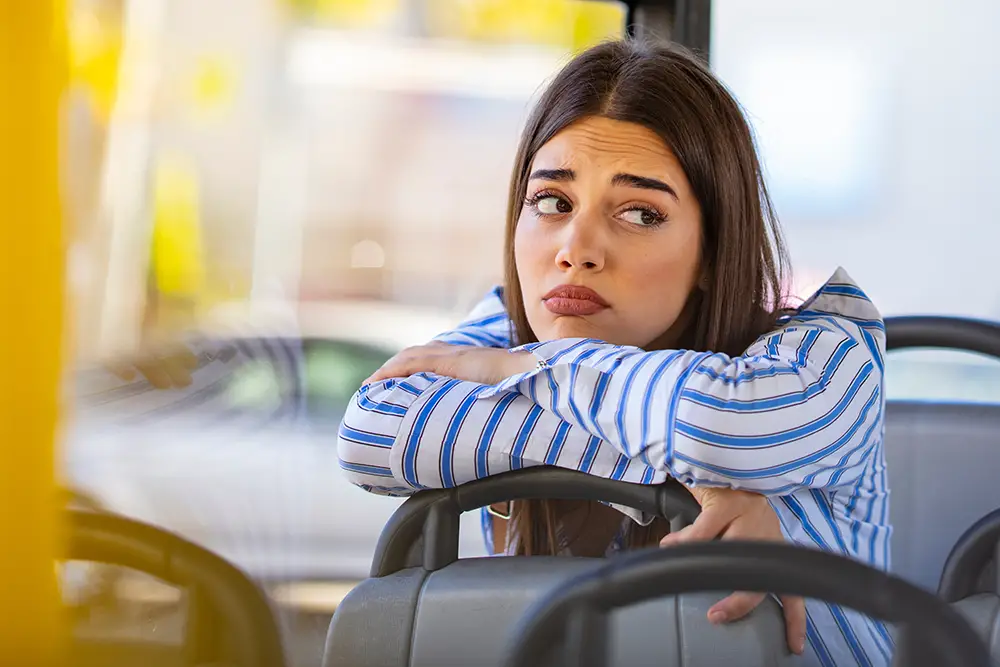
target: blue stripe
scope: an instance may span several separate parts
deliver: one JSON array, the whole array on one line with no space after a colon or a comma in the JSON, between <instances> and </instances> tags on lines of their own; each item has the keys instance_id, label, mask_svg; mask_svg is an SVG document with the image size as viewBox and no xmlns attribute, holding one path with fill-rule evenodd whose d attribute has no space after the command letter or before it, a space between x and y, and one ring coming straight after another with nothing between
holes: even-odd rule
<instances>
[{"instance_id":1,"label":"blue stripe","mask_svg":"<svg viewBox=\"0 0 1000 667\"><path fill-rule=\"evenodd\" d=\"M853 436L864 422L870 409L878 400L878 392L875 391L857 419L843 436L833 443L809 455L768 468L749 470L739 470L727 468L698 461L679 452L674 452L672 458L709 471L735 479L761 479L769 477L776 477L821 460L839 449L852 440ZM771 491L771 493L782 493L808 484L822 471L817 471L806 477L801 484L794 484ZM867 444L863 442L851 450L854 452ZM831 466L823 470L834 469L838 466Z\"/></svg>"},{"instance_id":2,"label":"blue stripe","mask_svg":"<svg viewBox=\"0 0 1000 667\"><path fill-rule=\"evenodd\" d=\"M859 478L852 491L851 496L846 506L846 513L848 518L853 517L857 504L860 499L863 486L868 473L872 472L872 483L874 486L874 469L870 467ZM860 537L860 529L862 522L855 519L851 519L851 530L852 550L855 554L860 552L860 547L859 543Z\"/></svg>"},{"instance_id":3,"label":"blue stripe","mask_svg":"<svg viewBox=\"0 0 1000 667\"><path fill-rule=\"evenodd\" d=\"M345 470L383 477L392 477L392 473L390 468L380 466L356 463L349 462L340 458L339 463L340 467Z\"/></svg>"},{"instance_id":4,"label":"blue stripe","mask_svg":"<svg viewBox=\"0 0 1000 667\"><path fill-rule=\"evenodd\" d=\"M399 388L406 392L418 397L420 396L422 392L410 383L403 381L398 381L396 384Z\"/></svg>"},{"instance_id":5,"label":"blue stripe","mask_svg":"<svg viewBox=\"0 0 1000 667\"><path fill-rule=\"evenodd\" d=\"M648 484L652 483L655 474L655 470L652 466L647 466L643 473L640 484Z\"/></svg>"},{"instance_id":6,"label":"blue stripe","mask_svg":"<svg viewBox=\"0 0 1000 667\"><path fill-rule=\"evenodd\" d=\"M885 665L891 665L893 652L891 647L881 636L880 628L884 633L884 626L882 622L871 618L866 617L866 626L873 643L881 654Z\"/></svg>"},{"instance_id":7,"label":"blue stripe","mask_svg":"<svg viewBox=\"0 0 1000 667\"><path fill-rule=\"evenodd\" d=\"M486 390L485 385L474 389L463 399L456 411L451 417L442 445L439 463L439 467L443 487L448 488L455 486L454 475L454 452L456 439L468 413L477 400L477 395Z\"/></svg>"},{"instance_id":8,"label":"blue stripe","mask_svg":"<svg viewBox=\"0 0 1000 667\"><path fill-rule=\"evenodd\" d=\"M339 431L339 437L362 444L383 448L392 448L395 439L391 436L377 434L359 430L351 427L345 423L341 423Z\"/></svg>"},{"instance_id":9,"label":"blue stripe","mask_svg":"<svg viewBox=\"0 0 1000 667\"><path fill-rule=\"evenodd\" d=\"M591 403L590 408L590 421L597 434L606 442L610 441L600 423L598 414L602 405L613 373L622 363L624 359L617 359L609 370L601 374L597 383L595 390L594 399Z\"/></svg>"},{"instance_id":10,"label":"blue stripe","mask_svg":"<svg viewBox=\"0 0 1000 667\"><path fill-rule=\"evenodd\" d=\"M579 372L579 366L572 364L569 367L569 375L567 383L569 387L569 395L572 396L574 392L576 380ZM586 422L580 412L576 402L571 400L569 404L570 409L576 424L582 425ZM591 406L591 410L597 402L592 395ZM587 354L594 354L592 350Z\"/></svg>"},{"instance_id":11,"label":"blue stripe","mask_svg":"<svg viewBox=\"0 0 1000 667\"><path fill-rule=\"evenodd\" d=\"M668 367L681 356L683 352L678 351L671 354L661 361L657 368L654 371L647 386L644 394L642 403L641 426L641 433L640 442L644 444L649 442L649 424L652 411L653 400L655 399L654 393L660 389L657 383ZM652 465L648 457L648 448L644 446L641 450L641 459L646 465L651 467Z\"/></svg>"},{"instance_id":12,"label":"blue stripe","mask_svg":"<svg viewBox=\"0 0 1000 667\"><path fill-rule=\"evenodd\" d=\"M828 604L832 614L845 638L852 653L859 664L863 667L872 667L872 663L852 627L842 608L836 605Z\"/></svg>"},{"instance_id":13,"label":"blue stripe","mask_svg":"<svg viewBox=\"0 0 1000 667\"><path fill-rule=\"evenodd\" d=\"M728 435L707 430L686 422L678 421L675 428L681 434L713 445L737 448L764 448L784 444L810 436L835 422L846 410L853 400L860 387L868 378L872 371L872 363L867 361L849 387L827 414L808 423L788 430L766 435L756 436ZM675 403L679 398L679 391L675 391Z\"/></svg>"},{"instance_id":14,"label":"blue stripe","mask_svg":"<svg viewBox=\"0 0 1000 667\"><path fill-rule=\"evenodd\" d=\"M728 370L738 367L734 362L740 361L745 362L750 360L746 357L734 357L721 373L709 366L701 366L695 369L696 374L705 375L714 380L725 384L738 385L744 382L760 378L788 375L797 375L806 364L808 355L820 334L827 331L813 328L804 329L805 334L800 342L797 360L790 362L787 366L774 364L748 369L732 377L725 374ZM799 328L792 327L785 330L786 334L798 332ZM760 358L759 361L773 361L773 359L765 358Z\"/></svg>"},{"instance_id":15,"label":"blue stripe","mask_svg":"<svg viewBox=\"0 0 1000 667\"><path fill-rule=\"evenodd\" d=\"M864 341L874 359L880 373L884 373L884 361L882 353L874 336L865 328L859 328Z\"/></svg>"},{"instance_id":16,"label":"blue stripe","mask_svg":"<svg viewBox=\"0 0 1000 667\"><path fill-rule=\"evenodd\" d=\"M403 464L402 469L404 480L414 486L419 485L416 473L416 460L421 437L431 414L442 398L454 387L459 384L459 380L448 380L428 400L421 408L412 426L403 454Z\"/></svg>"},{"instance_id":17,"label":"blue stripe","mask_svg":"<svg viewBox=\"0 0 1000 667\"><path fill-rule=\"evenodd\" d=\"M599 438L595 436L591 436L586 447L580 466L580 470L587 473L591 472L593 464L601 442Z\"/></svg>"},{"instance_id":18,"label":"blue stripe","mask_svg":"<svg viewBox=\"0 0 1000 667\"><path fill-rule=\"evenodd\" d=\"M837 667L822 638L817 631L811 616L807 611L807 625L806 632L809 643L819 659L823 667Z\"/></svg>"},{"instance_id":19,"label":"blue stripe","mask_svg":"<svg viewBox=\"0 0 1000 667\"><path fill-rule=\"evenodd\" d=\"M489 476L488 463L488 453L497 428L509 405L521 395L511 393L505 395L495 405L481 435L476 451L476 478L480 479Z\"/></svg>"},{"instance_id":20,"label":"blue stripe","mask_svg":"<svg viewBox=\"0 0 1000 667\"><path fill-rule=\"evenodd\" d=\"M487 554L494 554L495 550L492 520L492 517L485 506L480 509L480 522L484 540L485 550Z\"/></svg>"},{"instance_id":21,"label":"blue stripe","mask_svg":"<svg viewBox=\"0 0 1000 667\"><path fill-rule=\"evenodd\" d=\"M406 408L402 406L397 405L384 401L376 402L367 397L367 391L359 395L358 402L360 407L364 410L381 414L400 416L405 416L406 412Z\"/></svg>"},{"instance_id":22,"label":"blue stripe","mask_svg":"<svg viewBox=\"0 0 1000 667\"><path fill-rule=\"evenodd\" d=\"M626 412L626 406L631 389L634 383L635 378L642 366L646 364L653 356L648 354L640 357L638 361L630 370L627 376L620 396L617 413L615 421L621 447L625 454L630 457L632 456L632 451L627 439L624 419Z\"/></svg>"},{"instance_id":23,"label":"blue stripe","mask_svg":"<svg viewBox=\"0 0 1000 667\"><path fill-rule=\"evenodd\" d=\"M565 422L561 422L558 427L549 448L544 461L545 465L556 465L560 454L566 440L570 425Z\"/></svg>"},{"instance_id":24,"label":"blue stripe","mask_svg":"<svg viewBox=\"0 0 1000 667\"><path fill-rule=\"evenodd\" d=\"M621 480L626 472L630 459L620 453L614 469L611 475L611 480Z\"/></svg>"},{"instance_id":25,"label":"blue stripe","mask_svg":"<svg viewBox=\"0 0 1000 667\"><path fill-rule=\"evenodd\" d=\"M817 509L826 522L828 527L836 542L838 550L846 557L855 556L848 548L840 531L839 525L834 516L830 505L830 501L823 491L816 489L810 489L809 492Z\"/></svg>"},{"instance_id":26,"label":"blue stripe","mask_svg":"<svg viewBox=\"0 0 1000 667\"><path fill-rule=\"evenodd\" d=\"M683 387L695 368L699 367L705 359L714 356L710 353L704 353L695 357L686 369L678 377L675 384L666 418L666 442L664 458L665 467L672 469L672 460L674 456L674 434L677 427L676 413Z\"/></svg>"},{"instance_id":27,"label":"blue stripe","mask_svg":"<svg viewBox=\"0 0 1000 667\"><path fill-rule=\"evenodd\" d=\"M451 336L464 336L475 343L482 343L486 347L505 347L508 342L484 331L477 332L460 329L443 336L436 337L437 339L450 344L456 344L461 345L466 343L459 341L447 340Z\"/></svg>"},{"instance_id":28,"label":"blue stripe","mask_svg":"<svg viewBox=\"0 0 1000 667\"><path fill-rule=\"evenodd\" d=\"M857 297L866 300L870 300L866 294L860 289L854 286L843 284L828 284L820 288L819 293L822 294L826 294L845 295Z\"/></svg>"},{"instance_id":29,"label":"blue stripe","mask_svg":"<svg viewBox=\"0 0 1000 667\"><path fill-rule=\"evenodd\" d=\"M548 364L553 365L557 363L572 352L587 345L591 345L599 342L589 339L585 339L576 342L547 359Z\"/></svg>"},{"instance_id":30,"label":"blue stripe","mask_svg":"<svg viewBox=\"0 0 1000 667\"><path fill-rule=\"evenodd\" d=\"M846 319L858 325L874 329L884 333L885 329L884 323L880 320L875 320L855 317L845 314L825 311L813 310L806 310L800 312L797 317L802 317L809 318L813 317L820 318L839 318Z\"/></svg>"},{"instance_id":31,"label":"blue stripe","mask_svg":"<svg viewBox=\"0 0 1000 667\"><path fill-rule=\"evenodd\" d=\"M734 412L751 412L764 411L787 407L803 403L826 389L849 352L858 345L856 341L846 340L839 344L824 370L814 382L806 386L803 390L771 398L746 400L716 397L696 390L686 389L682 392L682 398L707 407ZM798 374L798 364L789 365L792 374Z\"/></svg>"},{"instance_id":32,"label":"blue stripe","mask_svg":"<svg viewBox=\"0 0 1000 667\"><path fill-rule=\"evenodd\" d=\"M537 422L543 411L541 407L534 405L529 409L524 424L518 433L513 447L511 451L511 470L521 469L523 464L523 453L532 432Z\"/></svg>"},{"instance_id":33,"label":"blue stripe","mask_svg":"<svg viewBox=\"0 0 1000 667\"><path fill-rule=\"evenodd\" d=\"M460 324L458 330L460 331L467 328L483 327L501 322L507 320L509 316L504 312L484 316L480 318L466 321Z\"/></svg>"}]
</instances>

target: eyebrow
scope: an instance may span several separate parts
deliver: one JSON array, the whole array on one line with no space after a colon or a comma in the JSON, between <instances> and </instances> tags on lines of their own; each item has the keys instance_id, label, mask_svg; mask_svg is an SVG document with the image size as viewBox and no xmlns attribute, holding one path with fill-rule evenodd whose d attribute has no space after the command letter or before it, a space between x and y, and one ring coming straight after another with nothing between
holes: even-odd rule
<instances>
[{"instance_id":1,"label":"eyebrow","mask_svg":"<svg viewBox=\"0 0 1000 667\"><path fill-rule=\"evenodd\" d=\"M614 176L611 181L612 185L619 186L624 186L665 192L675 200L679 199L675 191L669 184L657 179L624 173L619 173Z\"/></svg>"},{"instance_id":2,"label":"eyebrow","mask_svg":"<svg viewBox=\"0 0 1000 667\"><path fill-rule=\"evenodd\" d=\"M658 179L625 173L618 173L610 179L613 186L621 186L653 190L664 192L671 196L675 201L679 199L674 189L668 184ZM575 172L570 169L540 169L530 173L529 180L547 180L560 182L571 181L575 179Z\"/></svg>"},{"instance_id":3,"label":"eyebrow","mask_svg":"<svg viewBox=\"0 0 1000 667\"><path fill-rule=\"evenodd\" d=\"M571 181L575 179L575 172L570 169L540 169L531 173L528 180Z\"/></svg>"}]
</instances>

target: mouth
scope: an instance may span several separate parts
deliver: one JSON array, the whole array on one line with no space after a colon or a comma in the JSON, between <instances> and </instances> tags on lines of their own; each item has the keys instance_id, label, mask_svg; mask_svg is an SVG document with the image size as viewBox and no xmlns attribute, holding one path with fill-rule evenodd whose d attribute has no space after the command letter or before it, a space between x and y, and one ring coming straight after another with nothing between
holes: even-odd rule
<instances>
[{"instance_id":1,"label":"mouth","mask_svg":"<svg viewBox=\"0 0 1000 667\"><path fill-rule=\"evenodd\" d=\"M543 296L542 301L546 308L555 315L571 315L582 316L595 314L611 306L595 291L587 287L576 285L560 285Z\"/></svg>"}]
</instances>

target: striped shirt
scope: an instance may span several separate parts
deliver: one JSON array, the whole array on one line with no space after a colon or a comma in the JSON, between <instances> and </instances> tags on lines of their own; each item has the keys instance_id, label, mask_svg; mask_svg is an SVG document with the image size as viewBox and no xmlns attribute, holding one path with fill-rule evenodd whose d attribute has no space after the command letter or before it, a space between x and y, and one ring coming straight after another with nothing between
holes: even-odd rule
<instances>
[{"instance_id":1,"label":"striped shirt","mask_svg":"<svg viewBox=\"0 0 1000 667\"><path fill-rule=\"evenodd\" d=\"M559 339L512 348L532 352L545 364L490 386L426 373L364 385L355 395L341 424L338 441L342 469L353 483L377 494L406 495L421 489L451 487L494 474L535 465L555 465L617 480L656 485L670 476L687 485L731 487L766 494L789 542L842 554L883 570L889 567L888 495L883 447L883 381L884 327L879 311L841 268L821 289L739 356L687 350L646 351L587 339ZM833 604L808 600L807 663L828 666L888 666L894 643L884 624ZM509 348L511 327L499 289L494 289L458 328L437 338L448 343ZM618 508L638 522L650 520L631 509Z\"/></svg>"}]
</instances>

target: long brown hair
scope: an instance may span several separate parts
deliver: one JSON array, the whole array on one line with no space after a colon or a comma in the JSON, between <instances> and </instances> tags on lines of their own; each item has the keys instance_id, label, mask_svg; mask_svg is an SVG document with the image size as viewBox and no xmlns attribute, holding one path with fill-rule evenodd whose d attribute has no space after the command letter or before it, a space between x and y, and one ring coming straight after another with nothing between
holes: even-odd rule
<instances>
[{"instance_id":1,"label":"long brown hair","mask_svg":"<svg viewBox=\"0 0 1000 667\"><path fill-rule=\"evenodd\" d=\"M542 95L526 123L516 155L509 193L505 239L505 304L512 323L512 341L521 344L537 341L528 323L515 262L514 235L526 192L529 171L537 151L560 131L586 117L601 117L638 124L657 134L681 164L702 211L703 265L708 268L708 283L689 299L690 325L682 335L679 347L737 355L772 327L783 300L782 287L787 258L774 210L765 184L751 129L739 104L721 82L690 52L674 44L628 39L602 43L578 55L557 74ZM554 539L560 504L547 501L521 501L514 503L508 530L512 532L519 554L552 554L559 550ZM627 542L633 546L647 545L667 531L661 523L644 529L633 526Z\"/></svg>"}]
</instances>

